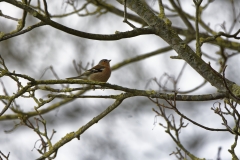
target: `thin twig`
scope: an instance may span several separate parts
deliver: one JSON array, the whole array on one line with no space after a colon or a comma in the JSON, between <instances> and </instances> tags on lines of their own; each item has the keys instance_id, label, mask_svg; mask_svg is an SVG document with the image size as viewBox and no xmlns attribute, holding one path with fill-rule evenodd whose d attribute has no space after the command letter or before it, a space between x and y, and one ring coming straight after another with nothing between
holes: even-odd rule
<instances>
[{"instance_id":1,"label":"thin twig","mask_svg":"<svg viewBox=\"0 0 240 160\"><path fill-rule=\"evenodd\" d=\"M137 28L127 20L127 9L126 4L127 0L124 0L124 18L123 22L127 23L127 24L133 28Z\"/></svg>"}]
</instances>

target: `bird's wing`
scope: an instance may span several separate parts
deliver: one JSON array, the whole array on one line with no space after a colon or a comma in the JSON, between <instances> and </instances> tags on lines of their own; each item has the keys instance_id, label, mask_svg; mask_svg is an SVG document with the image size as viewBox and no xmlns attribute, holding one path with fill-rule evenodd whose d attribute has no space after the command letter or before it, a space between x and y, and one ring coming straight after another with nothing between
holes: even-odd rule
<instances>
[{"instance_id":1,"label":"bird's wing","mask_svg":"<svg viewBox=\"0 0 240 160\"><path fill-rule=\"evenodd\" d=\"M78 76L74 77L66 78L69 79L88 79L88 76L92 74L102 72L103 71L105 67L100 65L96 65L98 66L95 66L92 68L86 71L82 74Z\"/></svg>"},{"instance_id":2,"label":"bird's wing","mask_svg":"<svg viewBox=\"0 0 240 160\"><path fill-rule=\"evenodd\" d=\"M105 67L100 65L98 65L88 70L81 75L83 75L87 76L94 73L102 72L103 71Z\"/></svg>"}]
</instances>

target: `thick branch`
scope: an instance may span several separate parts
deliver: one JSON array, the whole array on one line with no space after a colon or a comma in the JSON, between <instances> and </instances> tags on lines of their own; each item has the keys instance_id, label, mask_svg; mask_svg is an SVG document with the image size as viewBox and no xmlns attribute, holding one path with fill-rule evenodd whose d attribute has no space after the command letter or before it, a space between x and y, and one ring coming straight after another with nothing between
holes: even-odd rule
<instances>
[{"instance_id":1,"label":"thick branch","mask_svg":"<svg viewBox=\"0 0 240 160\"><path fill-rule=\"evenodd\" d=\"M131 0L133 1L127 1L127 7L134 11L135 12L147 22L149 26L153 27L153 28L158 36L159 36L163 39L176 51L179 56L183 59L205 79L209 82L221 92L226 92L226 89L221 75L213 69L198 56L196 54L174 31L171 27L171 26L166 25L164 21L154 14L154 13L149 7L145 5L140 1L136 0ZM239 95L240 86L234 85L234 83L228 80L227 81L228 85L231 90L232 90L234 94ZM123 0L116 0L119 2L123 4ZM233 86L238 88L234 90Z\"/></svg>"}]
</instances>

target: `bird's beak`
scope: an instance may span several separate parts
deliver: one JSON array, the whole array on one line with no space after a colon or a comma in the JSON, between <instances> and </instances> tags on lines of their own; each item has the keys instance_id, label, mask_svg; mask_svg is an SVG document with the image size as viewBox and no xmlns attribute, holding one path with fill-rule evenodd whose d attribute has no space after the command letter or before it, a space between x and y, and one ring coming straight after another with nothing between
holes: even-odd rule
<instances>
[{"instance_id":1,"label":"bird's beak","mask_svg":"<svg viewBox=\"0 0 240 160\"><path fill-rule=\"evenodd\" d=\"M111 60L108 60L109 63Z\"/></svg>"}]
</instances>

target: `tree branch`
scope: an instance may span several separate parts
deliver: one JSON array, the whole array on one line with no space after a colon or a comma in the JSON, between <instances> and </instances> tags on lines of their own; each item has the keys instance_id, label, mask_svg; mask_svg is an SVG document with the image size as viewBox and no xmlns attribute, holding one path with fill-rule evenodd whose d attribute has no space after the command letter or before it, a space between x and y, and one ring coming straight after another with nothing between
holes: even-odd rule
<instances>
[{"instance_id":1,"label":"tree branch","mask_svg":"<svg viewBox=\"0 0 240 160\"><path fill-rule=\"evenodd\" d=\"M11 4L28 12L33 16L40 20L48 25L52 26L52 27L62 31L73 35L76 36L89 39L98 40L108 41L111 40L118 40L120 39L133 37L146 34L154 34L154 32L151 27L147 28L141 28L135 29L131 31L123 32L117 32L114 34L93 34L80 31L73 29L70 28L60 24L39 13L30 7L26 5L21 2L13 0L3 0L6 2Z\"/></svg>"},{"instance_id":2,"label":"tree branch","mask_svg":"<svg viewBox=\"0 0 240 160\"><path fill-rule=\"evenodd\" d=\"M226 89L221 75L213 69L198 56L196 54L174 31L171 27L167 25L164 21L154 14L154 13L149 7L145 5L140 1L136 0L132 0L131 2L127 1L127 7L136 12L139 16L143 18L145 22L154 29L156 34L164 40L176 51L179 56L180 57L185 60L188 64L213 86L217 88L220 92L226 92ZM236 85L232 82L228 80L226 80L229 87L232 92L236 95L240 95L240 86ZM120 3L123 4L123 0L116 0ZM233 98L238 102L240 101L236 100L234 97L230 97ZM236 87L235 89L233 88Z\"/></svg>"},{"instance_id":3,"label":"tree branch","mask_svg":"<svg viewBox=\"0 0 240 160\"><path fill-rule=\"evenodd\" d=\"M95 117L91 120L85 125L78 129L77 131L69 133L65 136L62 139L52 146L52 148L42 156L36 160L42 160L50 156L54 153L61 147L67 143L75 138L76 138L80 139L80 135L82 134L89 128L103 118L112 111L116 108L121 104L123 100L129 97L129 94L125 93L120 95L119 96L116 101L105 110L97 116Z\"/></svg>"}]
</instances>

